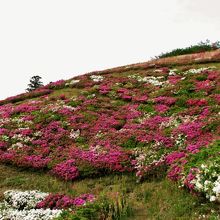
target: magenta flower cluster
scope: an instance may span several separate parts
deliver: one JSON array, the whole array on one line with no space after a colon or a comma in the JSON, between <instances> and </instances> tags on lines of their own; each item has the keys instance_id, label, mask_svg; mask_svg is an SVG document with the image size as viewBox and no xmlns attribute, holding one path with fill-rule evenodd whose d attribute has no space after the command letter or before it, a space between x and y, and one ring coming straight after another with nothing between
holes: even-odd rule
<instances>
[{"instance_id":1,"label":"magenta flower cluster","mask_svg":"<svg viewBox=\"0 0 220 220\"><path fill-rule=\"evenodd\" d=\"M78 207L84 205L89 202L90 203L91 203L95 201L95 196L92 194L83 194L79 196L74 198L66 195L58 194L49 194L44 200L40 202L36 205L36 208L45 209L49 208L50 209L64 209Z\"/></svg>"},{"instance_id":2,"label":"magenta flower cluster","mask_svg":"<svg viewBox=\"0 0 220 220\"><path fill-rule=\"evenodd\" d=\"M52 173L66 180L72 180L76 179L79 175L79 173L78 169L75 165L75 160L71 159L66 161L65 161L58 164L52 169Z\"/></svg>"}]
</instances>

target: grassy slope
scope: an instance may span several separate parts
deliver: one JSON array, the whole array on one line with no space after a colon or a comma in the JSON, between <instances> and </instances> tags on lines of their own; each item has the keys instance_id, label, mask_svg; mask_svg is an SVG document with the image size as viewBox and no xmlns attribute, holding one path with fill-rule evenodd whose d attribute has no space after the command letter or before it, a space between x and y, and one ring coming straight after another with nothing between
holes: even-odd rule
<instances>
[{"instance_id":1,"label":"grassy slope","mask_svg":"<svg viewBox=\"0 0 220 220\"><path fill-rule=\"evenodd\" d=\"M56 178L46 174L45 173L33 172L8 166L0 165L0 190L1 196L4 191L10 189L16 189L27 190L38 189L42 191L55 193L60 192L70 195L74 195L81 194L85 192L97 194L100 193L106 193L112 196L118 191L122 191L130 201L134 209L134 215L130 219L144 220L145 219L198 219L198 213L209 213L211 209L216 208L210 203L206 202L203 198L191 195L186 190L181 190L174 184L166 179L146 181L142 183L136 183L134 175L115 175L78 181L72 183L70 182L64 182Z\"/></svg>"},{"instance_id":2,"label":"grassy slope","mask_svg":"<svg viewBox=\"0 0 220 220\"><path fill-rule=\"evenodd\" d=\"M180 190L172 181L172 183L166 179L146 181L142 183L136 183L136 178L132 175L112 175L104 177L94 178L89 178L73 182L65 182L44 173L24 170L15 168L10 166L0 165L0 197L2 200L2 193L8 189L20 189L24 190L37 189L47 192L60 192L71 195L75 195L83 193L88 193L90 192L95 194L104 193L114 196L114 192L122 191L126 196L133 206L134 210L134 215L136 216L130 219L198 219L198 215L209 213L213 209L218 210L218 206L211 204L200 197L189 194L186 190ZM68 98L79 94L80 90L75 88L70 90L69 88L56 91L49 96L57 96L64 93ZM190 68L207 66L205 63L200 65L191 65ZM220 63L215 63L214 65L220 70ZM131 72L123 72L122 75L129 75ZM114 73L116 76L122 73Z\"/></svg>"}]
</instances>

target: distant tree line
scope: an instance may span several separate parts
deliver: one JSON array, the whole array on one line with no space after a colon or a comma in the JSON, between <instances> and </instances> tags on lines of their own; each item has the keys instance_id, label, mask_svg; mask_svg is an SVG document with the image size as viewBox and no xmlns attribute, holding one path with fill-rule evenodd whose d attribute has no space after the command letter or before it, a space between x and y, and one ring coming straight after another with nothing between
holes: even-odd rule
<instances>
[{"instance_id":1,"label":"distant tree line","mask_svg":"<svg viewBox=\"0 0 220 220\"><path fill-rule=\"evenodd\" d=\"M207 41L203 42L202 41L195 45L192 45L188 47L184 48L179 48L175 49L170 52L163 53L158 56L156 56L156 58L160 58L171 57L180 55L184 55L188 54L204 52L209 51L215 50L220 48L220 41L217 41L213 43L210 42L210 40L205 40Z\"/></svg>"}]
</instances>

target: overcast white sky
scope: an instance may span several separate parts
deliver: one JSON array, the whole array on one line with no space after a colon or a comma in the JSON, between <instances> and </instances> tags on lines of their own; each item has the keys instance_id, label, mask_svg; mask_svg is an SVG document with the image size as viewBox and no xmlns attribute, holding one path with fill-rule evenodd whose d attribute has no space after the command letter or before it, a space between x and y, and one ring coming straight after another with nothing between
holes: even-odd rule
<instances>
[{"instance_id":1,"label":"overcast white sky","mask_svg":"<svg viewBox=\"0 0 220 220\"><path fill-rule=\"evenodd\" d=\"M0 0L0 99L23 92L26 88L31 76L36 75L42 76L44 83L61 79L67 79L80 74L90 71L145 61L158 54L180 47L188 46L203 40L209 39L212 41L220 40L220 0Z\"/></svg>"}]
</instances>

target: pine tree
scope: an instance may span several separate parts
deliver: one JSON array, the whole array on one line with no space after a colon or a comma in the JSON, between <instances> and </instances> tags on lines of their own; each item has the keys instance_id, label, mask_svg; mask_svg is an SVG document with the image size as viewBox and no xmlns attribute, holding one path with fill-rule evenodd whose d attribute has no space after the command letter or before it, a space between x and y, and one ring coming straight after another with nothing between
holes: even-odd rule
<instances>
[{"instance_id":1,"label":"pine tree","mask_svg":"<svg viewBox=\"0 0 220 220\"><path fill-rule=\"evenodd\" d=\"M40 76L36 75L36 76L31 77L30 82L28 85L28 88L26 89L29 93L30 92L42 86L43 86L43 84L41 80L42 78Z\"/></svg>"}]
</instances>

